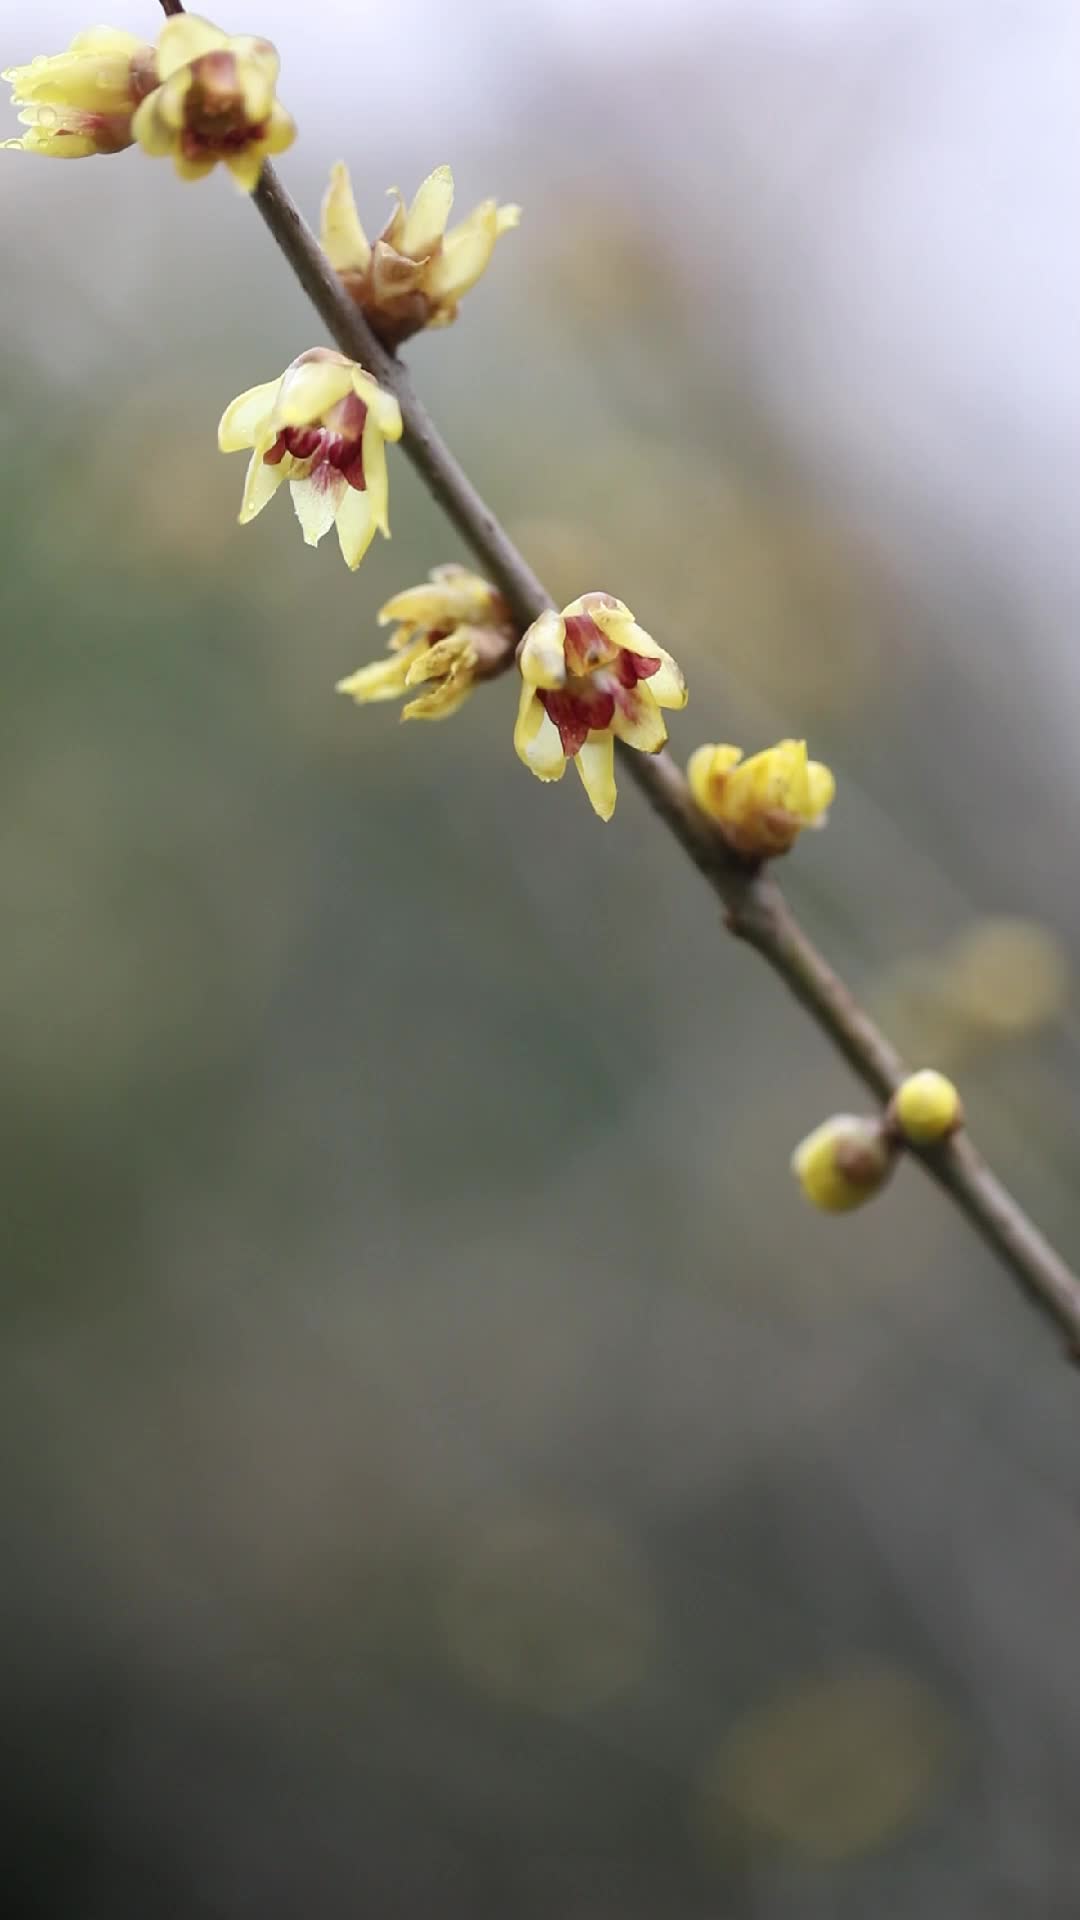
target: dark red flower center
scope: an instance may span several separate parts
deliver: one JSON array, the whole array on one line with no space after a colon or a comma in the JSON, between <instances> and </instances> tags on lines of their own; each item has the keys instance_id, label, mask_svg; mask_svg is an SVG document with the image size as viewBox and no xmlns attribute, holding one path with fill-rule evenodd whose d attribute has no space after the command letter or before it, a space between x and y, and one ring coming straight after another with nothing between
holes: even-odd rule
<instances>
[{"instance_id":1,"label":"dark red flower center","mask_svg":"<svg viewBox=\"0 0 1080 1920\"><path fill-rule=\"evenodd\" d=\"M184 102L184 124L181 135L181 148L186 158L196 159L240 151L266 134L266 122L253 123L249 118L238 76L236 57L227 50L208 52L191 62L192 80Z\"/></svg>"},{"instance_id":2,"label":"dark red flower center","mask_svg":"<svg viewBox=\"0 0 1080 1920\"><path fill-rule=\"evenodd\" d=\"M279 431L273 444L263 455L264 464L278 465L287 453L297 460L312 461L312 473L319 467L333 468L341 473L350 487L358 491L366 490L362 444L363 429L368 410L365 403L354 394L349 396L334 409L336 428L318 424L287 427Z\"/></svg>"},{"instance_id":3,"label":"dark red flower center","mask_svg":"<svg viewBox=\"0 0 1080 1920\"><path fill-rule=\"evenodd\" d=\"M575 756L591 732L605 730L611 724L617 706L631 718L638 704L634 690L640 680L647 680L657 672L662 662L615 646L588 615L566 616L566 660L571 679L565 688L554 690L538 689L538 698L559 732L562 748L567 757Z\"/></svg>"}]
</instances>

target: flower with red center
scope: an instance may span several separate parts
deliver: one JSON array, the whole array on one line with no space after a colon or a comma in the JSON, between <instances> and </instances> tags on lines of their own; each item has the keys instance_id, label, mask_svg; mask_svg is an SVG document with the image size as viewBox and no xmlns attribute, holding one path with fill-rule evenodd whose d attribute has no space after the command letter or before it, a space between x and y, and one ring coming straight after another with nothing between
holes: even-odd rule
<instances>
[{"instance_id":1,"label":"flower with red center","mask_svg":"<svg viewBox=\"0 0 1080 1920\"><path fill-rule=\"evenodd\" d=\"M835 790L835 780L828 766L809 760L805 741L786 739L744 761L742 750L730 745L705 745L697 749L687 765L688 778L696 803L715 823L733 849L751 859L769 859L787 852L804 829L824 827Z\"/></svg>"},{"instance_id":2,"label":"flower with red center","mask_svg":"<svg viewBox=\"0 0 1080 1920\"><path fill-rule=\"evenodd\" d=\"M450 166L439 166L425 179L407 210L396 188L397 205L379 237L371 245L360 221L347 168L339 161L333 168L322 206L320 237L323 249L351 298L363 310L382 340L392 348L422 328L447 326L456 318L459 302L486 271L498 238L519 223L521 209L514 205L498 206L494 199L484 201L463 221L446 231L455 191Z\"/></svg>"},{"instance_id":3,"label":"flower with red center","mask_svg":"<svg viewBox=\"0 0 1080 1920\"><path fill-rule=\"evenodd\" d=\"M277 51L267 39L228 35L205 20L187 13L168 18L159 33L157 59L160 85L141 105L133 120L134 133L145 152L156 157L171 155L181 179L200 179L222 161L240 185L250 193L257 185L266 157L286 151L296 137L295 124L274 97L279 65Z\"/></svg>"},{"instance_id":4,"label":"flower with red center","mask_svg":"<svg viewBox=\"0 0 1080 1920\"><path fill-rule=\"evenodd\" d=\"M459 565L449 564L433 569L428 583L404 590L385 604L378 614L379 624L399 623L389 643L389 657L374 662L339 682L337 689L362 704L402 697L410 688L428 687L404 707L401 718L441 719L457 711L479 681L494 677L511 665L518 636L503 596L488 582Z\"/></svg>"},{"instance_id":5,"label":"flower with red center","mask_svg":"<svg viewBox=\"0 0 1080 1920\"><path fill-rule=\"evenodd\" d=\"M523 682L513 744L524 764L543 781L562 779L568 759L573 759L595 812L606 821L615 808L614 739L651 754L660 750L668 735L660 708L680 709L687 703L686 683L674 659L637 625L629 608L609 594L593 592L581 596L559 614L549 608L526 632L518 657Z\"/></svg>"},{"instance_id":6,"label":"flower with red center","mask_svg":"<svg viewBox=\"0 0 1080 1920\"><path fill-rule=\"evenodd\" d=\"M30 130L18 139L1 144L52 157L76 158L121 151L134 143L133 118L136 109L158 83L155 49L131 33L99 26L77 35L64 54L37 57L28 65L8 70L2 76L12 87L12 103L22 108L19 119Z\"/></svg>"},{"instance_id":7,"label":"flower with red center","mask_svg":"<svg viewBox=\"0 0 1080 1920\"><path fill-rule=\"evenodd\" d=\"M335 524L342 553L350 569L358 567L377 529L389 538L385 442L401 438L402 421L398 402L356 364L331 349L313 349L298 357L279 379L248 390L230 404L219 423L218 442L222 452L252 449L239 519L245 525L260 512L286 478L290 483L293 503L307 543L313 546Z\"/></svg>"}]
</instances>

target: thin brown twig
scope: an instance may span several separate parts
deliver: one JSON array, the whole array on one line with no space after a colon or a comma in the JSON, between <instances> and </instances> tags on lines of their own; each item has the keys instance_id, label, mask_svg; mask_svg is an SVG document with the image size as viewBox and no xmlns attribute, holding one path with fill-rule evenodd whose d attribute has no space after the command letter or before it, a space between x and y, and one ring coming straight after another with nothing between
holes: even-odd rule
<instances>
[{"instance_id":1,"label":"thin brown twig","mask_svg":"<svg viewBox=\"0 0 1080 1920\"><path fill-rule=\"evenodd\" d=\"M694 802L686 778L666 752L651 757L621 749L622 766L723 903L725 925L761 955L856 1074L878 1099L886 1102L907 1071L898 1054L804 932L769 871L751 869L735 857ZM430 491L508 601L523 630L552 600L496 517L474 487L419 400L404 365L386 349L348 296L275 170L267 162L253 199L268 229L339 348L366 367L399 400L404 424L402 447ZM1080 1280L998 1179L965 1132L935 1146L909 1149L1009 1270L1031 1300L1064 1334L1070 1358L1080 1361ZM166 14L184 11L177 0L160 0Z\"/></svg>"}]
</instances>

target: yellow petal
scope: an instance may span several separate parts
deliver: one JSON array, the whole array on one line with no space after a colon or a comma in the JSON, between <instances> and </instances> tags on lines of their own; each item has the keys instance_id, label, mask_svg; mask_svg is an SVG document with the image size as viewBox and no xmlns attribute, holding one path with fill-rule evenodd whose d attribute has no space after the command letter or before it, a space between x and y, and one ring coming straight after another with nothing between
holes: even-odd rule
<instances>
[{"instance_id":1,"label":"yellow petal","mask_svg":"<svg viewBox=\"0 0 1080 1920\"><path fill-rule=\"evenodd\" d=\"M426 693L409 702L402 710L402 720L418 719L439 720L447 718L460 709L473 690L473 681L467 673L436 681Z\"/></svg>"},{"instance_id":2,"label":"yellow petal","mask_svg":"<svg viewBox=\"0 0 1080 1920\"><path fill-rule=\"evenodd\" d=\"M592 732L574 757L574 761L593 809L604 822L610 820L615 808L617 795L614 772L614 739L610 730Z\"/></svg>"},{"instance_id":3,"label":"yellow petal","mask_svg":"<svg viewBox=\"0 0 1080 1920\"><path fill-rule=\"evenodd\" d=\"M520 759L539 778L546 781L561 779L565 771L566 761L558 731L548 716L533 687L523 681L519 699L519 705L514 734L514 745Z\"/></svg>"},{"instance_id":4,"label":"yellow petal","mask_svg":"<svg viewBox=\"0 0 1080 1920\"><path fill-rule=\"evenodd\" d=\"M423 181L408 210L396 245L398 250L415 260L428 256L443 237L454 197L454 183L450 167L444 164L438 167Z\"/></svg>"},{"instance_id":5,"label":"yellow petal","mask_svg":"<svg viewBox=\"0 0 1080 1920\"><path fill-rule=\"evenodd\" d=\"M322 201L320 221L320 241L329 262L336 272L365 270L370 260L370 247L358 214L348 169L343 161L338 161L332 166L328 185Z\"/></svg>"},{"instance_id":6,"label":"yellow petal","mask_svg":"<svg viewBox=\"0 0 1080 1920\"><path fill-rule=\"evenodd\" d=\"M172 148L173 165L178 177L186 181L194 181L204 178L213 170L217 163L216 155L206 156L190 157L177 147Z\"/></svg>"},{"instance_id":7,"label":"yellow petal","mask_svg":"<svg viewBox=\"0 0 1080 1920\"><path fill-rule=\"evenodd\" d=\"M312 425L319 422L331 408L349 392L353 383L351 362L319 359L291 365L281 380L274 412L273 422L276 427Z\"/></svg>"},{"instance_id":8,"label":"yellow petal","mask_svg":"<svg viewBox=\"0 0 1080 1920\"><path fill-rule=\"evenodd\" d=\"M405 683L411 686L426 680L442 680L454 675L468 677L476 663L476 652L466 635L454 634L428 645L410 666Z\"/></svg>"},{"instance_id":9,"label":"yellow petal","mask_svg":"<svg viewBox=\"0 0 1080 1920\"><path fill-rule=\"evenodd\" d=\"M252 447L266 431L279 383L275 380L248 389L231 402L223 414L218 426L218 445L220 451L227 453Z\"/></svg>"},{"instance_id":10,"label":"yellow petal","mask_svg":"<svg viewBox=\"0 0 1080 1920\"><path fill-rule=\"evenodd\" d=\"M229 47L228 36L203 18L192 14L182 14L168 18L161 28L158 38L158 69L160 78L163 82L180 69L204 54Z\"/></svg>"},{"instance_id":11,"label":"yellow petal","mask_svg":"<svg viewBox=\"0 0 1080 1920\"><path fill-rule=\"evenodd\" d=\"M484 203L446 235L440 252L425 275L424 289L432 299L441 302L458 300L475 285L489 264L497 235L497 216L494 200Z\"/></svg>"},{"instance_id":12,"label":"yellow petal","mask_svg":"<svg viewBox=\"0 0 1080 1920\"><path fill-rule=\"evenodd\" d=\"M373 523L385 537L389 537L388 500L388 476L384 441L370 415L362 435L362 453L367 496Z\"/></svg>"},{"instance_id":13,"label":"yellow petal","mask_svg":"<svg viewBox=\"0 0 1080 1920\"><path fill-rule=\"evenodd\" d=\"M809 812L813 817L811 824L822 825L835 796L836 785L834 776L829 768L821 763L810 761L807 767Z\"/></svg>"},{"instance_id":14,"label":"yellow petal","mask_svg":"<svg viewBox=\"0 0 1080 1920\"><path fill-rule=\"evenodd\" d=\"M742 749L725 745L704 744L693 752L687 766L687 775L693 796L698 806L712 817L716 818L716 794L714 783L732 770L742 759Z\"/></svg>"},{"instance_id":15,"label":"yellow petal","mask_svg":"<svg viewBox=\"0 0 1080 1920\"><path fill-rule=\"evenodd\" d=\"M315 546L335 522L347 484L343 475L322 463L309 474L291 480L291 492L293 505L307 544Z\"/></svg>"},{"instance_id":16,"label":"yellow petal","mask_svg":"<svg viewBox=\"0 0 1080 1920\"><path fill-rule=\"evenodd\" d=\"M276 156L287 150L294 142L297 136L297 127L290 114L275 100L272 106L268 126L263 140L261 144L267 154Z\"/></svg>"},{"instance_id":17,"label":"yellow petal","mask_svg":"<svg viewBox=\"0 0 1080 1920\"><path fill-rule=\"evenodd\" d=\"M372 512L368 493L346 486L345 494L338 508L336 520L340 550L348 566L353 570L359 566L370 545L376 530L376 522Z\"/></svg>"},{"instance_id":18,"label":"yellow petal","mask_svg":"<svg viewBox=\"0 0 1080 1920\"><path fill-rule=\"evenodd\" d=\"M283 463L267 466L262 456L267 443L263 442L255 449L247 471L239 521L241 525L247 524L257 516L272 497L286 476Z\"/></svg>"},{"instance_id":19,"label":"yellow petal","mask_svg":"<svg viewBox=\"0 0 1080 1920\"><path fill-rule=\"evenodd\" d=\"M680 668L670 655L661 650L661 664L659 670L644 683L658 706L673 710L680 710L687 705L688 691L685 679Z\"/></svg>"},{"instance_id":20,"label":"yellow petal","mask_svg":"<svg viewBox=\"0 0 1080 1920\"><path fill-rule=\"evenodd\" d=\"M411 647L365 666L337 683L337 691L350 696L359 704L375 703L401 697L405 690L407 673L411 665L427 651L426 642L422 639L413 643Z\"/></svg>"},{"instance_id":21,"label":"yellow petal","mask_svg":"<svg viewBox=\"0 0 1080 1920\"><path fill-rule=\"evenodd\" d=\"M229 49L235 57L237 77L247 119L252 126L261 126L270 116L274 102L274 95L280 64L276 48L268 40L250 36L233 36L228 41Z\"/></svg>"},{"instance_id":22,"label":"yellow petal","mask_svg":"<svg viewBox=\"0 0 1080 1920\"><path fill-rule=\"evenodd\" d=\"M562 617L552 609L546 609L525 633L519 657L520 670L524 681L531 686L551 690L563 687L566 681L565 626Z\"/></svg>"},{"instance_id":23,"label":"yellow petal","mask_svg":"<svg viewBox=\"0 0 1080 1920\"><path fill-rule=\"evenodd\" d=\"M168 125L159 112L159 90L145 97L132 117L132 132L143 150L152 157L164 157L171 152L175 143L176 130Z\"/></svg>"},{"instance_id":24,"label":"yellow petal","mask_svg":"<svg viewBox=\"0 0 1080 1920\"><path fill-rule=\"evenodd\" d=\"M354 391L368 409L370 419L374 422L383 438L393 442L400 440L404 428L399 403L394 395L382 387L359 367L353 365L351 383Z\"/></svg>"},{"instance_id":25,"label":"yellow petal","mask_svg":"<svg viewBox=\"0 0 1080 1920\"><path fill-rule=\"evenodd\" d=\"M514 203L508 203L498 207L496 213L496 236L501 237L505 233L518 227L520 223L522 211L521 207Z\"/></svg>"},{"instance_id":26,"label":"yellow petal","mask_svg":"<svg viewBox=\"0 0 1080 1920\"><path fill-rule=\"evenodd\" d=\"M253 193L261 176L266 156L264 144L260 142L231 154L224 155L225 164L240 188L247 193Z\"/></svg>"},{"instance_id":27,"label":"yellow petal","mask_svg":"<svg viewBox=\"0 0 1080 1920\"><path fill-rule=\"evenodd\" d=\"M650 691L651 683L640 683L634 690L633 710L630 714L617 701L611 723L611 731L628 745L640 751L651 753L658 752L667 740L667 729L661 712Z\"/></svg>"}]
</instances>

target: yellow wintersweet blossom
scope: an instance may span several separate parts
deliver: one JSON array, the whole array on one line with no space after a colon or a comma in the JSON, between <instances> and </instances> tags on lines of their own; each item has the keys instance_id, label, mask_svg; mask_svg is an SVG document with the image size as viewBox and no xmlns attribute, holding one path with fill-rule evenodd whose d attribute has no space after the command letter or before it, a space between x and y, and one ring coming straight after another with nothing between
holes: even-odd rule
<instances>
[{"instance_id":1,"label":"yellow wintersweet blossom","mask_svg":"<svg viewBox=\"0 0 1080 1920\"><path fill-rule=\"evenodd\" d=\"M402 718L442 719L457 711L479 681L493 677L510 665L518 637L506 602L501 594L485 580L456 563L433 568L428 583L402 591L384 605L378 615L379 624L399 623L389 642L390 656L364 667L337 683L337 690L364 704L403 697L407 690L428 684L430 690L411 700L403 709Z\"/></svg>"},{"instance_id":2,"label":"yellow wintersweet blossom","mask_svg":"<svg viewBox=\"0 0 1080 1920\"><path fill-rule=\"evenodd\" d=\"M134 133L145 152L155 157L172 156L177 173L185 180L201 179L222 161L242 188L253 192L267 157L285 151L296 137L296 125L274 97L280 61L276 50L267 39L228 35L198 15L182 14L168 18L159 33L157 59L160 86L144 100L133 120Z\"/></svg>"},{"instance_id":3,"label":"yellow wintersweet blossom","mask_svg":"<svg viewBox=\"0 0 1080 1920\"><path fill-rule=\"evenodd\" d=\"M286 478L290 483L293 503L307 543L314 546L335 523L341 551L350 569L358 567L377 529L389 538L386 442L400 439L403 424L397 400L356 364L334 350L318 348L298 356L279 379L247 390L230 404L219 423L218 444L223 453L252 448L239 519L245 525L260 512Z\"/></svg>"},{"instance_id":4,"label":"yellow wintersweet blossom","mask_svg":"<svg viewBox=\"0 0 1080 1920\"><path fill-rule=\"evenodd\" d=\"M771 858L789 851L802 829L823 827L835 792L835 779L828 767L808 759L805 741L787 739L745 761L739 747L705 744L693 753L686 770L697 805L719 826L726 840L737 852L751 858Z\"/></svg>"},{"instance_id":5,"label":"yellow wintersweet blossom","mask_svg":"<svg viewBox=\"0 0 1080 1920\"><path fill-rule=\"evenodd\" d=\"M791 1159L792 1170L806 1198L821 1211L838 1212L853 1210L875 1195L888 1178L895 1160L894 1148L881 1121L862 1116L836 1115L822 1123L798 1145Z\"/></svg>"},{"instance_id":6,"label":"yellow wintersweet blossom","mask_svg":"<svg viewBox=\"0 0 1080 1920\"><path fill-rule=\"evenodd\" d=\"M519 655L522 686L513 744L522 762L542 781L560 780L572 758L595 812L606 822L615 808L614 739L651 754L660 750L668 736L661 708L682 709L688 698L685 680L674 659L637 625L629 608L608 593L589 592L570 603L560 614L548 608L525 633Z\"/></svg>"},{"instance_id":7,"label":"yellow wintersweet blossom","mask_svg":"<svg viewBox=\"0 0 1080 1920\"><path fill-rule=\"evenodd\" d=\"M905 1139L917 1145L928 1145L948 1137L963 1124L963 1108L959 1093L953 1082L937 1070L923 1069L907 1077L896 1091L888 1109L889 1121Z\"/></svg>"},{"instance_id":8,"label":"yellow wintersweet blossom","mask_svg":"<svg viewBox=\"0 0 1080 1920\"><path fill-rule=\"evenodd\" d=\"M77 35L63 54L38 56L26 66L9 69L1 76L12 87L12 104L21 108L19 120L30 130L19 139L3 142L5 146L54 157L75 158L122 151L135 141L132 125L135 109L159 83L154 46L127 32L97 26Z\"/></svg>"},{"instance_id":9,"label":"yellow wintersweet blossom","mask_svg":"<svg viewBox=\"0 0 1080 1920\"><path fill-rule=\"evenodd\" d=\"M340 161L334 165L322 204L320 236L323 249L346 289L387 345L394 346L422 328L447 326L456 318L459 302L486 271L498 237L518 225L521 211L517 205L498 206L492 198L481 203L465 220L446 231L455 192L450 166L440 165L426 178L407 209L396 187L397 206L377 239L371 245L360 222L347 167Z\"/></svg>"}]
</instances>

